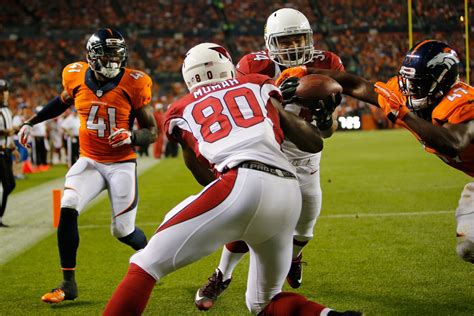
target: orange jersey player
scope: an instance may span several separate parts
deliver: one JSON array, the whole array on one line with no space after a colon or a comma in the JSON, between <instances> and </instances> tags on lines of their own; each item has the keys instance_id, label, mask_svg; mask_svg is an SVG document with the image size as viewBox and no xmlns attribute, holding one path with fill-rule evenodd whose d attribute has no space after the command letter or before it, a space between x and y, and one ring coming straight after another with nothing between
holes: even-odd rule
<instances>
[{"instance_id":1,"label":"orange jersey player","mask_svg":"<svg viewBox=\"0 0 474 316\"><path fill-rule=\"evenodd\" d=\"M78 295L75 279L76 256L79 243L79 238L77 218L88 203L104 190L108 190L112 208L111 232L119 240L137 250L145 247L147 240L142 230L135 226L138 198L136 171L136 156L133 150L134 145L147 145L155 141L157 130L152 108L149 104L151 97L151 78L141 71L125 68L128 54L124 38L118 31L111 29L99 29L87 42L87 62L76 62L66 66L62 75L64 91L58 96L45 105L43 109L24 123L18 134L20 143L26 146L28 136L34 124L56 117L74 104L80 118L80 130L79 135L80 157L67 173L61 205L61 212L57 235L61 266L64 278L60 285L42 297L43 302L54 303L75 299ZM141 129L132 132L133 123L137 119Z\"/></svg>"},{"instance_id":2,"label":"orange jersey player","mask_svg":"<svg viewBox=\"0 0 474 316\"><path fill-rule=\"evenodd\" d=\"M136 156L131 146L120 146L111 148L108 137L117 129L131 130L131 124L135 118L133 113L149 104L151 97L151 78L143 72L132 69L126 68L103 87L98 86L92 78L93 73L85 62L76 62L65 67L63 71L63 86L68 95L74 99L74 105L79 115L81 123L79 137L80 141L81 155L103 163L129 160L135 158Z\"/></svg>"},{"instance_id":3,"label":"orange jersey player","mask_svg":"<svg viewBox=\"0 0 474 316\"><path fill-rule=\"evenodd\" d=\"M431 121L433 125L441 127L445 125L462 124L474 120L474 88L463 82L459 81L452 86L447 94L431 112ZM470 176L474 176L474 144L468 144L464 150L451 154L442 149L436 149L430 146L430 142L425 140L403 120L397 120L396 122L410 131L422 144L427 152L435 154L446 163L455 168L464 172ZM402 92L399 87L399 81L398 77L392 77L385 85L389 90L401 100L405 100ZM382 94L378 98L379 104L383 104L386 108L390 106L390 100L387 100Z\"/></svg>"},{"instance_id":4,"label":"orange jersey player","mask_svg":"<svg viewBox=\"0 0 474 316\"><path fill-rule=\"evenodd\" d=\"M354 97L381 107L389 119L406 128L422 143L426 151L437 155L445 162L451 166L469 175L474 177L474 88L459 80L459 60L456 52L449 46L442 42L434 40L426 40L417 44L407 53L400 69L399 75L392 78L386 83L379 82L373 83L352 74L318 70L317 73L329 75L338 81L343 87L343 92ZM456 211L457 229L457 255L467 262L474 263L474 182L470 182L464 188Z\"/></svg>"}]
</instances>

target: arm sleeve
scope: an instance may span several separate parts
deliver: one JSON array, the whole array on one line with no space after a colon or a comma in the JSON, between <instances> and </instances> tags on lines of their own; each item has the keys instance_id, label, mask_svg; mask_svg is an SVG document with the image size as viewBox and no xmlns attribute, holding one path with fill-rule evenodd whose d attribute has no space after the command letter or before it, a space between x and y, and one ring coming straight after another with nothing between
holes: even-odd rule
<instances>
[{"instance_id":1,"label":"arm sleeve","mask_svg":"<svg viewBox=\"0 0 474 316\"><path fill-rule=\"evenodd\" d=\"M46 104L41 111L37 113L37 117L40 122L54 118L58 116L64 112L71 106L65 103L61 100L60 96L57 96Z\"/></svg>"}]
</instances>

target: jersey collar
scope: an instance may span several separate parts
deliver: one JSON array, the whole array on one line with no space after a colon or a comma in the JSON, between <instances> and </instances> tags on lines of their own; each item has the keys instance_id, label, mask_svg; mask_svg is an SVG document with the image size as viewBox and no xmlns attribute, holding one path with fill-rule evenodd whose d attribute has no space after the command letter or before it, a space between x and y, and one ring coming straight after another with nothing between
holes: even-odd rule
<instances>
[{"instance_id":1,"label":"jersey collar","mask_svg":"<svg viewBox=\"0 0 474 316\"><path fill-rule=\"evenodd\" d=\"M106 82L103 86L99 86L96 79L95 78L93 72L89 67L86 72L85 79L85 83L89 89L91 89L98 98L100 98L108 92L112 90L116 87L117 87L125 72L124 68L121 71L116 77L111 79L111 80Z\"/></svg>"}]
</instances>

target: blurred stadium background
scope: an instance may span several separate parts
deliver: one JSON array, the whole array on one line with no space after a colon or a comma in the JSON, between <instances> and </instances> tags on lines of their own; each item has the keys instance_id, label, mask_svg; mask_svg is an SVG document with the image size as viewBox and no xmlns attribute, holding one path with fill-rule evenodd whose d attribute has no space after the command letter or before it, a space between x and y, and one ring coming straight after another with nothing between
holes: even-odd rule
<instances>
[{"instance_id":1,"label":"blurred stadium background","mask_svg":"<svg viewBox=\"0 0 474 316\"><path fill-rule=\"evenodd\" d=\"M316 46L320 49L329 50L340 56L347 70L370 79L387 79L397 73L399 65L409 47L408 24L408 1L391 0L281 1L242 1L202 0L192 1L74 0L70 1L2 0L0 39L0 76L12 81L11 107L13 111L22 103L32 109L44 103L61 90L61 69L72 61L84 60L86 39L99 27L115 27L123 33L129 46L129 66L143 70L150 74L155 81L153 102L166 105L185 92L180 73L181 62L186 51L198 42L209 41L219 43L227 47L232 53L236 63L243 54L264 49L263 35L264 23L271 12L283 7L293 7L303 12L313 25ZM429 37L447 42L455 48L461 57L461 75L466 78L465 6L469 0L444 1L440 0L424 1L412 0L412 14L413 43ZM343 121L341 127L370 129L391 127L379 111L360 102L345 99L340 111L340 116L356 118ZM471 17L474 11L472 4L468 9ZM471 46L470 56L474 56L474 50Z\"/></svg>"}]
</instances>

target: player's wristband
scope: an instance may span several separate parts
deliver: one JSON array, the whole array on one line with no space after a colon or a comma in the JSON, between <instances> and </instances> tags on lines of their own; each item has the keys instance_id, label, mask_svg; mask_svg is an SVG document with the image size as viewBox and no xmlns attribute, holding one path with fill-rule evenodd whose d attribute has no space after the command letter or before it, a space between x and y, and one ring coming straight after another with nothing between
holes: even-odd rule
<instances>
[{"instance_id":1,"label":"player's wristband","mask_svg":"<svg viewBox=\"0 0 474 316\"><path fill-rule=\"evenodd\" d=\"M131 137L132 143L133 145L142 146L146 146L155 141L155 138L150 130L146 128L142 128L142 129L132 131Z\"/></svg>"},{"instance_id":2,"label":"player's wristband","mask_svg":"<svg viewBox=\"0 0 474 316\"><path fill-rule=\"evenodd\" d=\"M316 123L319 130L326 130L332 127L333 123L332 117L329 118L329 119L322 121L317 120Z\"/></svg>"}]
</instances>

